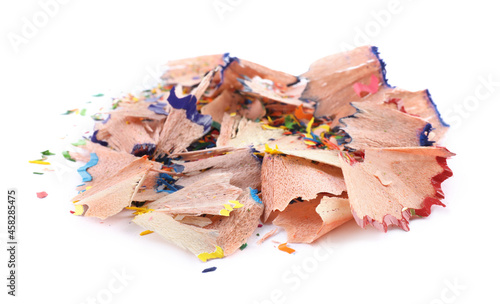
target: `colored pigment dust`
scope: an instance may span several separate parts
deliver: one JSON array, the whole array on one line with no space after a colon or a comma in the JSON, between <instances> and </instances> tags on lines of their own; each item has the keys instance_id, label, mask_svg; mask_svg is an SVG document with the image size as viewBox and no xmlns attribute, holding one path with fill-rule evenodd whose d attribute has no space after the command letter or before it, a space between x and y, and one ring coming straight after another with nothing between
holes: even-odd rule
<instances>
[{"instance_id":1,"label":"colored pigment dust","mask_svg":"<svg viewBox=\"0 0 500 304\"><path fill-rule=\"evenodd\" d=\"M80 163L79 170L83 184L77 186L78 194L73 200L72 214L104 220L122 212L126 220L135 223L142 242L148 242L149 234L157 235L182 247L203 261L224 257L253 245L259 244L283 230L287 233L287 242L277 242L277 252L294 253L293 243L310 243L352 219L361 227L372 226L384 232L392 225L408 231L411 217L429 217L433 205L444 206L441 183L452 175L446 160L454 154L438 144L449 127L441 118L427 89L413 92L388 85L384 64L376 47L367 46L319 59L311 64L308 71L298 76L278 71L226 54L203 56L169 62L159 85L135 95L130 94L114 99L110 110L86 116L95 120L94 130L87 138L73 143L63 155L66 160ZM42 151L43 159L29 162L38 165L50 165L45 159L54 153ZM66 114L85 114L85 110L69 110ZM213 267L202 270L207 273L217 268ZM262 233L263 237L257 241L254 236ZM255 231L264 224L264 231Z\"/></svg>"}]
</instances>

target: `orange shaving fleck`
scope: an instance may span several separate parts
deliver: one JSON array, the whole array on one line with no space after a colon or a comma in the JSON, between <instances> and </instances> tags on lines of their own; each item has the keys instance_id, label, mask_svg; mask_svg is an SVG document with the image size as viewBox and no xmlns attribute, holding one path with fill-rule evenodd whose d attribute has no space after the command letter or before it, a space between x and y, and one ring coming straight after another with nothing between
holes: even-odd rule
<instances>
[{"instance_id":1,"label":"orange shaving fleck","mask_svg":"<svg viewBox=\"0 0 500 304\"><path fill-rule=\"evenodd\" d=\"M310 120L313 116L313 114L309 113L305 113L301 104L300 106L296 108L294 114L299 120L301 119L305 119Z\"/></svg>"},{"instance_id":2,"label":"orange shaving fleck","mask_svg":"<svg viewBox=\"0 0 500 304\"><path fill-rule=\"evenodd\" d=\"M278 247L279 250L286 252L290 254L291 254L296 251L295 250L287 246L287 243L282 243L284 244L280 244Z\"/></svg>"}]
</instances>

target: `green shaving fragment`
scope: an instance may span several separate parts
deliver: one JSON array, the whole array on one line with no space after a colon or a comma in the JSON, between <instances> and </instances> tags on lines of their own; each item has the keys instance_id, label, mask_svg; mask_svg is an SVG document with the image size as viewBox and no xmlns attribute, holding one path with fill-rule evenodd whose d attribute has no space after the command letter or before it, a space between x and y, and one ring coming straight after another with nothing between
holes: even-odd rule
<instances>
[{"instance_id":1,"label":"green shaving fragment","mask_svg":"<svg viewBox=\"0 0 500 304\"><path fill-rule=\"evenodd\" d=\"M37 172L33 172L33 174L39 175L43 175L45 173Z\"/></svg>"},{"instance_id":2,"label":"green shaving fragment","mask_svg":"<svg viewBox=\"0 0 500 304\"><path fill-rule=\"evenodd\" d=\"M91 95L94 97L101 97L105 95L101 93L100 93L99 94Z\"/></svg>"},{"instance_id":3,"label":"green shaving fragment","mask_svg":"<svg viewBox=\"0 0 500 304\"><path fill-rule=\"evenodd\" d=\"M71 157L69 153L69 151L63 151L62 154L67 160L75 162L76 160Z\"/></svg>"},{"instance_id":4,"label":"green shaving fragment","mask_svg":"<svg viewBox=\"0 0 500 304\"><path fill-rule=\"evenodd\" d=\"M96 121L103 121L104 119L101 113L97 113L93 115L92 114L91 118Z\"/></svg>"},{"instance_id":5,"label":"green shaving fragment","mask_svg":"<svg viewBox=\"0 0 500 304\"><path fill-rule=\"evenodd\" d=\"M119 107L119 105L121 102L121 100L119 100L117 101L112 104L112 108L113 110Z\"/></svg>"},{"instance_id":6,"label":"green shaving fragment","mask_svg":"<svg viewBox=\"0 0 500 304\"><path fill-rule=\"evenodd\" d=\"M220 131L221 125L221 124L215 121L212 121L212 125L211 126L216 129Z\"/></svg>"},{"instance_id":7,"label":"green shaving fragment","mask_svg":"<svg viewBox=\"0 0 500 304\"><path fill-rule=\"evenodd\" d=\"M61 114L62 115L68 115L73 113L77 111L77 109L72 109L74 110L67 110L66 112Z\"/></svg>"},{"instance_id":8,"label":"green shaving fragment","mask_svg":"<svg viewBox=\"0 0 500 304\"><path fill-rule=\"evenodd\" d=\"M85 143L87 142L83 139L81 139L76 142L71 144L74 146L79 146L87 144Z\"/></svg>"},{"instance_id":9,"label":"green shaving fragment","mask_svg":"<svg viewBox=\"0 0 500 304\"><path fill-rule=\"evenodd\" d=\"M285 117L285 121L284 123L286 128L290 130L294 129L294 126L297 125L296 123L290 115L288 115Z\"/></svg>"},{"instance_id":10,"label":"green shaving fragment","mask_svg":"<svg viewBox=\"0 0 500 304\"><path fill-rule=\"evenodd\" d=\"M241 245L239 249L242 250L246 248L247 247L247 243L245 243Z\"/></svg>"},{"instance_id":11,"label":"green shaving fragment","mask_svg":"<svg viewBox=\"0 0 500 304\"><path fill-rule=\"evenodd\" d=\"M85 116L86 113L86 109L85 108L81 110L80 113L81 116Z\"/></svg>"},{"instance_id":12,"label":"green shaving fragment","mask_svg":"<svg viewBox=\"0 0 500 304\"><path fill-rule=\"evenodd\" d=\"M55 155L55 153L52 153L48 150L46 150L40 153L45 156Z\"/></svg>"},{"instance_id":13,"label":"green shaving fragment","mask_svg":"<svg viewBox=\"0 0 500 304\"><path fill-rule=\"evenodd\" d=\"M409 209L412 216L416 216L415 215L421 218L423 217L421 215L417 215L415 211L416 210L411 208Z\"/></svg>"}]
</instances>

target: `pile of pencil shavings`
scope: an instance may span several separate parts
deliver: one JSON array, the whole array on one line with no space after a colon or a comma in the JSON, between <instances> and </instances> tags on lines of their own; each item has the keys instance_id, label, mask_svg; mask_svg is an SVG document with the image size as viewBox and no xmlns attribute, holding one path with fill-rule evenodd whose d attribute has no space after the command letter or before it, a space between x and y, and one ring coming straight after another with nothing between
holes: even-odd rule
<instances>
[{"instance_id":1,"label":"pile of pencil shavings","mask_svg":"<svg viewBox=\"0 0 500 304\"><path fill-rule=\"evenodd\" d=\"M194 254L203 261L230 255L243 245L261 223L271 223L286 230L289 243L310 243L353 218L360 227L371 225L385 232L391 224L408 231L411 216L428 217L434 204L444 206L441 183L453 174L445 161L454 154L436 144L444 135L448 127L442 120L427 90L412 92L390 86L386 81L384 62L379 58L377 48L366 46L317 60L303 75L295 76L224 54L205 56L169 62L161 84L136 96L128 95L116 101L107 119L96 124L94 133L79 152L70 152L72 158L86 163L79 171L85 183L78 188L79 194L72 199L75 209L74 214L105 219L128 209L134 209L133 222L145 229L144 234L153 232Z\"/></svg>"}]
</instances>

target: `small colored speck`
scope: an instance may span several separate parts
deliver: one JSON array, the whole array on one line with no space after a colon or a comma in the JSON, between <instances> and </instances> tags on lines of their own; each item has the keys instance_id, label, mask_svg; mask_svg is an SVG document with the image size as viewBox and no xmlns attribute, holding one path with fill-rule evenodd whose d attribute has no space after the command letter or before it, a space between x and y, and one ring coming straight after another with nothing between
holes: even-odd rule
<instances>
[{"instance_id":1,"label":"small colored speck","mask_svg":"<svg viewBox=\"0 0 500 304\"><path fill-rule=\"evenodd\" d=\"M68 115L76 112L77 110L78 109L74 109L72 110L68 110L64 113L61 114L63 115Z\"/></svg>"},{"instance_id":2,"label":"small colored speck","mask_svg":"<svg viewBox=\"0 0 500 304\"><path fill-rule=\"evenodd\" d=\"M247 247L247 243L245 243L241 245L239 249L242 250L246 248Z\"/></svg>"},{"instance_id":3,"label":"small colored speck","mask_svg":"<svg viewBox=\"0 0 500 304\"><path fill-rule=\"evenodd\" d=\"M155 231L148 230L146 230L140 233L141 237L142 236L150 234L154 232ZM129 223L130 225L130 222Z\"/></svg>"},{"instance_id":4,"label":"small colored speck","mask_svg":"<svg viewBox=\"0 0 500 304\"><path fill-rule=\"evenodd\" d=\"M288 253L291 254L294 252L295 252L295 250L287 246L287 243L283 243L283 244L278 245L278 249L280 250Z\"/></svg>"},{"instance_id":5,"label":"small colored speck","mask_svg":"<svg viewBox=\"0 0 500 304\"><path fill-rule=\"evenodd\" d=\"M70 161L76 162L75 161L75 159L74 159L70 156L69 151L63 151L62 154L64 157L66 159Z\"/></svg>"},{"instance_id":6,"label":"small colored speck","mask_svg":"<svg viewBox=\"0 0 500 304\"><path fill-rule=\"evenodd\" d=\"M207 268L202 271L202 273L206 273L215 271L217 268L218 267L209 267L211 268Z\"/></svg>"},{"instance_id":7,"label":"small colored speck","mask_svg":"<svg viewBox=\"0 0 500 304\"><path fill-rule=\"evenodd\" d=\"M49 195L44 191L42 192L37 192L37 197L42 199L43 198L47 197Z\"/></svg>"},{"instance_id":8,"label":"small colored speck","mask_svg":"<svg viewBox=\"0 0 500 304\"><path fill-rule=\"evenodd\" d=\"M81 139L76 142L71 144L74 146L79 146L87 144L85 143L87 142L83 139Z\"/></svg>"},{"instance_id":9,"label":"small colored speck","mask_svg":"<svg viewBox=\"0 0 500 304\"><path fill-rule=\"evenodd\" d=\"M46 150L40 153L43 154L41 155L48 156L54 155L56 154L49 151L50 150Z\"/></svg>"},{"instance_id":10,"label":"small colored speck","mask_svg":"<svg viewBox=\"0 0 500 304\"><path fill-rule=\"evenodd\" d=\"M29 161L29 163L35 164L46 165L50 165L50 162L47 162L39 160L34 160L36 161Z\"/></svg>"}]
</instances>

